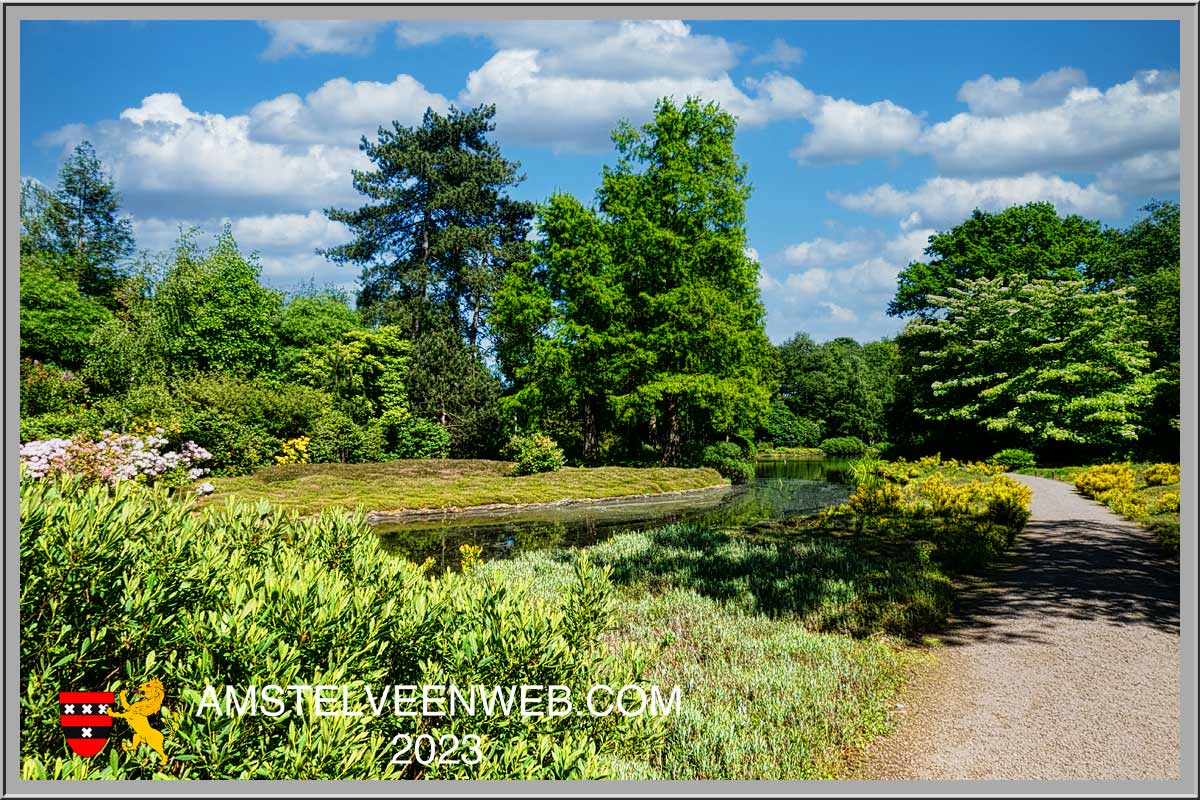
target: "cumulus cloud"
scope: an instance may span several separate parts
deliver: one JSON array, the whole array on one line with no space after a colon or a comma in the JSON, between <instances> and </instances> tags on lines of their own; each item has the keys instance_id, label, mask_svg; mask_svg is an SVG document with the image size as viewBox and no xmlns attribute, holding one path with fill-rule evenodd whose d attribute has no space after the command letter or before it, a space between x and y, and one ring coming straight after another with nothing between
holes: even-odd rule
<instances>
[{"instance_id":1,"label":"cumulus cloud","mask_svg":"<svg viewBox=\"0 0 1200 800\"><path fill-rule=\"evenodd\" d=\"M837 241L825 238L819 238L786 247L783 253L783 260L789 265L798 267L817 266L849 262L866 256L872 249L872 243L865 241Z\"/></svg>"},{"instance_id":2,"label":"cumulus cloud","mask_svg":"<svg viewBox=\"0 0 1200 800\"><path fill-rule=\"evenodd\" d=\"M377 32L386 23L370 20L273 20L258 22L271 36L268 46L262 57L273 60L293 55L326 54L367 54L373 47Z\"/></svg>"},{"instance_id":3,"label":"cumulus cloud","mask_svg":"<svg viewBox=\"0 0 1200 800\"><path fill-rule=\"evenodd\" d=\"M958 99L968 105L971 113L981 116L1001 116L1053 107L1064 101L1072 90L1088 86L1084 71L1068 67L1045 73L1028 83L1012 77L997 79L987 73L977 79L965 82L958 92Z\"/></svg>"},{"instance_id":4,"label":"cumulus cloud","mask_svg":"<svg viewBox=\"0 0 1200 800\"><path fill-rule=\"evenodd\" d=\"M942 226L957 223L978 208L987 211L999 211L1012 205L1035 201L1052 202L1059 212L1094 217L1116 216L1121 213L1121 203L1116 195L1095 185L1084 187L1056 176L1032 173L1020 177L986 179L974 181L957 178L937 177L928 179L912 190L900 190L887 183L856 194L829 193L830 199L846 208L873 214L912 218L914 212L924 224Z\"/></svg>"},{"instance_id":5,"label":"cumulus cloud","mask_svg":"<svg viewBox=\"0 0 1200 800\"><path fill-rule=\"evenodd\" d=\"M800 48L791 46L783 39L775 38L769 50L760 54L753 59L754 63L764 63L775 64L782 68L787 68L801 63L804 57L804 51Z\"/></svg>"},{"instance_id":6,"label":"cumulus cloud","mask_svg":"<svg viewBox=\"0 0 1200 800\"><path fill-rule=\"evenodd\" d=\"M251 134L250 117L191 111L177 94L165 93L147 96L139 107L124 110L116 120L105 120L91 126L67 126L44 139L69 151L81 138L91 139L120 189L130 212L148 216L174 214L201 217L224 213L261 213L267 211L303 211L356 197L350 181L351 169L369 166L357 148L312 144L289 146L257 140Z\"/></svg>"},{"instance_id":7,"label":"cumulus cloud","mask_svg":"<svg viewBox=\"0 0 1200 800\"><path fill-rule=\"evenodd\" d=\"M886 100L865 105L846 99L825 98L819 105L816 113L809 118L814 128L791 154L802 163L857 163L871 157L884 157L914 148L922 132L923 120L911 111Z\"/></svg>"},{"instance_id":8,"label":"cumulus cloud","mask_svg":"<svg viewBox=\"0 0 1200 800\"><path fill-rule=\"evenodd\" d=\"M830 318L839 322L853 322L858 320L858 314L853 310L832 302L825 301L817 304L829 312Z\"/></svg>"},{"instance_id":9,"label":"cumulus cloud","mask_svg":"<svg viewBox=\"0 0 1200 800\"><path fill-rule=\"evenodd\" d=\"M282 143L323 143L347 146L356 145L362 135L374 136L378 128L397 121L404 125L419 125L427 107L444 113L450 102L440 94L429 92L418 80L402 73L389 83L370 81L350 81L344 78L330 80L303 97L291 92L256 104L249 112L249 133L258 141Z\"/></svg>"},{"instance_id":10,"label":"cumulus cloud","mask_svg":"<svg viewBox=\"0 0 1200 800\"><path fill-rule=\"evenodd\" d=\"M1176 193L1180 191L1180 151L1176 149L1145 153L1116 163L1100 171L1095 185L1106 191L1145 195L1158 195Z\"/></svg>"},{"instance_id":11,"label":"cumulus cloud","mask_svg":"<svg viewBox=\"0 0 1200 800\"><path fill-rule=\"evenodd\" d=\"M992 116L964 113L930 127L921 137L920 149L930 154L943 174L980 175L1020 174L1041 170L1092 170L1151 151L1178 148L1180 135L1178 74L1170 72L1146 71L1103 92L1093 87L1071 87L1060 103L1051 107ZM994 98L988 109L1005 106Z\"/></svg>"}]
</instances>

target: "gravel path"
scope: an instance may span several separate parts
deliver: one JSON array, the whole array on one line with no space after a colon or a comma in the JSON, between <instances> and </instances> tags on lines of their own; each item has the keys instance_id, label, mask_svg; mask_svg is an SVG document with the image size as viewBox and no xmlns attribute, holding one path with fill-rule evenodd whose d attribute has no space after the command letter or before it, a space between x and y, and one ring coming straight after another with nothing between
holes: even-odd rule
<instances>
[{"instance_id":1,"label":"gravel path","mask_svg":"<svg viewBox=\"0 0 1200 800\"><path fill-rule=\"evenodd\" d=\"M1179 779L1179 568L1163 556L1148 533L1058 481L1016 475L1033 490L1031 518L1009 558L982 581L964 590L935 670L918 678L904 695L896 734L880 740L867 751L859 777L871 779Z\"/></svg>"}]
</instances>

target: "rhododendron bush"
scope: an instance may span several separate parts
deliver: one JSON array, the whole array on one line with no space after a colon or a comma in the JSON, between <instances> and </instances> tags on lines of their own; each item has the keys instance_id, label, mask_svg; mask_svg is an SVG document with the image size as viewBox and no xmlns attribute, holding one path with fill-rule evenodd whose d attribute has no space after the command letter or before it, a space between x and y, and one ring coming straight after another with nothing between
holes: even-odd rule
<instances>
[{"instance_id":1,"label":"rhododendron bush","mask_svg":"<svg viewBox=\"0 0 1200 800\"><path fill-rule=\"evenodd\" d=\"M105 431L98 439L82 434L68 439L58 438L30 441L21 446L20 460L24 477L35 479L62 476L77 477L89 484L108 483L114 485L122 481L156 482L171 486L179 486L206 475L208 470L197 465L210 459L212 454L192 441L185 442L176 450L162 450L168 443L159 428L156 433L145 435L121 434Z\"/></svg>"}]
</instances>

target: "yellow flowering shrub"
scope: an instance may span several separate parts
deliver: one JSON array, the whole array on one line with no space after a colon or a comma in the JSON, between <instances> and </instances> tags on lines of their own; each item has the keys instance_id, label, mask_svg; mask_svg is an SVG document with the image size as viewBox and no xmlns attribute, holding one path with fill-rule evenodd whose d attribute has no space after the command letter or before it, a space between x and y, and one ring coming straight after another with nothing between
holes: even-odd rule
<instances>
[{"instance_id":1,"label":"yellow flowering shrub","mask_svg":"<svg viewBox=\"0 0 1200 800\"><path fill-rule=\"evenodd\" d=\"M1076 475L1074 483L1076 488L1083 494L1101 500L1100 495L1112 491L1132 493L1135 487L1135 473L1133 467L1128 464L1105 464L1091 467Z\"/></svg>"},{"instance_id":2,"label":"yellow flowering shrub","mask_svg":"<svg viewBox=\"0 0 1200 800\"><path fill-rule=\"evenodd\" d=\"M900 487L892 483L883 483L877 486L873 486L864 483L859 485L851 496L848 504L853 513L863 516L873 517L889 513L895 513L903 507L903 497Z\"/></svg>"},{"instance_id":3,"label":"yellow flowering shrub","mask_svg":"<svg viewBox=\"0 0 1200 800\"><path fill-rule=\"evenodd\" d=\"M297 438L287 440L282 445L282 455L275 456L276 463L280 465L295 464L305 464L309 463L308 447L310 442L310 437L302 436Z\"/></svg>"},{"instance_id":4,"label":"yellow flowering shrub","mask_svg":"<svg viewBox=\"0 0 1200 800\"><path fill-rule=\"evenodd\" d=\"M1143 473L1147 484L1151 486L1155 486L1175 484L1180 482L1180 465L1168 463L1157 463L1147 468Z\"/></svg>"},{"instance_id":5,"label":"yellow flowering shrub","mask_svg":"<svg viewBox=\"0 0 1200 800\"><path fill-rule=\"evenodd\" d=\"M1155 513L1161 514L1166 513L1180 513L1180 497L1179 493L1169 493L1160 497L1155 508Z\"/></svg>"}]
</instances>

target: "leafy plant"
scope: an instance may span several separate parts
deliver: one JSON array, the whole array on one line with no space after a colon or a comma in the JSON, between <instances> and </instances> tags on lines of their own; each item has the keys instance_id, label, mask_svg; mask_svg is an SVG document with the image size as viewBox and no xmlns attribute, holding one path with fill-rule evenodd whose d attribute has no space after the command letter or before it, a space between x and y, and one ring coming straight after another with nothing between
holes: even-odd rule
<instances>
[{"instance_id":1,"label":"leafy plant","mask_svg":"<svg viewBox=\"0 0 1200 800\"><path fill-rule=\"evenodd\" d=\"M712 467L734 483L745 483L753 479L755 475L755 469L754 464L738 444L731 442L718 442L705 447L702 454L701 461L703 466Z\"/></svg>"},{"instance_id":2,"label":"leafy plant","mask_svg":"<svg viewBox=\"0 0 1200 800\"><path fill-rule=\"evenodd\" d=\"M1004 467L1007 471L1017 471L1034 468L1037 462L1034 454L1026 450L1014 448L1010 448L997 452L989 461L994 464Z\"/></svg>"},{"instance_id":3,"label":"leafy plant","mask_svg":"<svg viewBox=\"0 0 1200 800\"><path fill-rule=\"evenodd\" d=\"M556 471L565 464L564 454L553 439L540 433L515 435L509 442L506 450L516 465L516 474L525 475Z\"/></svg>"},{"instance_id":4,"label":"leafy plant","mask_svg":"<svg viewBox=\"0 0 1200 800\"><path fill-rule=\"evenodd\" d=\"M823 440L818 447L829 456L847 456L860 455L868 451L868 445L856 436L836 437Z\"/></svg>"},{"instance_id":5,"label":"leafy plant","mask_svg":"<svg viewBox=\"0 0 1200 800\"><path fill-rule=\"evenodd\" d=\"M1151 486L1159 486L1180 483L1180 464L1162 463L1156 463L1145 469L1143 475L1147 484Z\"/></svg>"}]
</instances>

